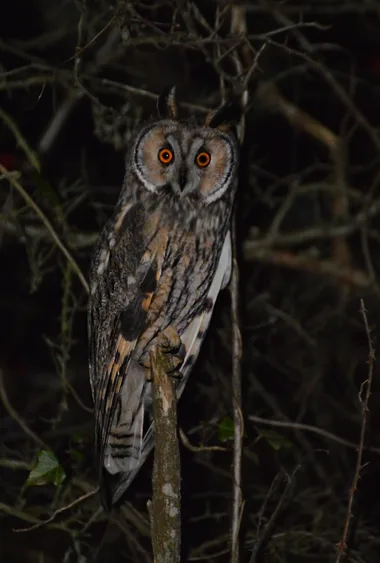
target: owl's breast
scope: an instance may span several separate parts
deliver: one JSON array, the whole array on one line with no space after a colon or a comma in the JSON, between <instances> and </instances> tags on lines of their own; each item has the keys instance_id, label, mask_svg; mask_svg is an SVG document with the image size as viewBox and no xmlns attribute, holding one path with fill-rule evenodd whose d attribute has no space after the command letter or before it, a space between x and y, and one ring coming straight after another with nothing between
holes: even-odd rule
<instances>
[{"instance_id":1,"label":"owl's breast","mask_svg":"<svg viewBox=\"0 0 380 563\"><path fill-rule=\"evenodd\" d=\"M174 327L180 336L204 305L217 266L222 244L218 238L209 233L199 234L182 232L172 232L169 240L162 271L148 314L146 329L137 347L136 354L142 358L147 355L159 332L163 330L170 325Z\"/></svg>"}]
</instances>

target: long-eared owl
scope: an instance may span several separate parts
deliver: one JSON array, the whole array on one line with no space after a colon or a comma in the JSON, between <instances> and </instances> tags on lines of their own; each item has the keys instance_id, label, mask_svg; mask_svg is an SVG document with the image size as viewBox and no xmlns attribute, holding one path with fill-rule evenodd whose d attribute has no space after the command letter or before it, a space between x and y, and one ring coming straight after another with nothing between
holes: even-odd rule
<instances>
[{"instance_id":1,"label":"long-eared owl","mask_svg":"<svg viewBox=\"0 0 380 563\"><path fill-rule=\"evenodd\" d=\"M88 321L90 360L90 379L95 408L96 426L96 440L103 504L108 508L121 498L154 445L154 435L151 408L152 385L149 370L149 356L159 334L168 328L174 329L182 342L183 358L176 384L177 398L181 395L207 329L218 293L228 284L231 271L231 215L238 179L239 148L231 116L231 104L222 106L207 118L205 124L199 125L191 120L178 120L174 88L160 95L158 103L159 117L144 124L134 139L127 156L125 179L114 212L102 231L95 246L92 261Z\"/></svg>"}]
</instances>

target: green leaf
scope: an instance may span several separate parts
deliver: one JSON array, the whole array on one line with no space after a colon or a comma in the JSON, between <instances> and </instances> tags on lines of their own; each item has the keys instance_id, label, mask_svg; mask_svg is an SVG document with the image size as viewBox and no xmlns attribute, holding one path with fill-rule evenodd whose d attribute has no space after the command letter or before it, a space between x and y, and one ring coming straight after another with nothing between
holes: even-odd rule
<instances>
[{"instance_id":1,"label":"green leaf","mask_svg":"<svg viewBox=\"0 0 380 563\"><path fill-rule=\"evenodd\" d=\"M284 448L288 449L293 447L293 442L286 438L282 435L275 431L271 430L259 430L258 433L260 437L266 439L272 448L277 451Z\"/></svg>"},{"instance_id":2,"label":"green leaf","mask_svg":"<svg viewBox=\"0 0 380 563\"><path fill-rule=\"evenodd\" d=\"M222 442L226 442L234 439L234 422L232 418L228 416L221 421L219 425L219 440Z\"/></svg>"},{"instance_id":3,"label":"green leaf","mask_svg":"<svg viewBox=\"0 0 380 563\"><path fill-rule=\"evenodd\" d=\"M60 486L66 477L65 471L52 451L41 450L38 455L37 461L35 466L29 474L26 484L29 486L39 486L49 484L53 484L56 486Z\"/></svg>"},{"instance_id":4,"label":"green leaf","mask_svg":"<svg viewBox=\"0 0 380 563\"><path fill-rule=\"evenodd\" d=\"M83 438L83 434L80 432L76 432L71 436L71 440L75 443L80 444L82 444L84 440Z\"/></svg>"},{"instance_id":5,"label":"green leaf","mask_svg":"<svg viewBox=\"0 0 380 563\"><path fill-rule=\"evenodd\" d=\"M221 442L225 442L229 440L232 440L234 436L234 425L233 421L231 417L226 417L220 422L219 427L219 439Z\"/></svg>"},{"instance_id":6,"label":"green leaf","mask_svg":"<svg viewBox=\"0 0 380 563\"><path fill-rule=\"evenodd\" d=\"M74 461L82 462L84 459L84 454L82 451L78 450L71 449L70 448L69 453L71 457Z\"/></svg>"},{"instance_id":7,"label":"green leaf","mask_svg":"<svg viewBox=\"0 0 380 563\"><path fill-rule=\"evenodd\" d=\"M219 441L224 442L235 439L234 438L234 423L232 418L230 417L225 417L219 424ZM246 438L247 434L244 430L243 437Z\"/></svg>"}]
</instances>

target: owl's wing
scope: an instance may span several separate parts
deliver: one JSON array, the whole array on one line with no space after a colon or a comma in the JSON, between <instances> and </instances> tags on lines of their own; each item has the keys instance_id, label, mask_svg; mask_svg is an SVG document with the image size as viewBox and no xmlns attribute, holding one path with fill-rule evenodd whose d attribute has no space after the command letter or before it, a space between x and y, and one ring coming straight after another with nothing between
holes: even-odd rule
<instances>
[{"instance_id":1,"label":"owl's wing","mask_svg":"<svg viewBox=\"0 0 380 563\"><path fill-rule=\"evenodd\" d=\"M104 262L97 262L93 268L96 290L90 300L89 311L90 355L90 379L94 398L96 422L96 445L102 486L109 477L121 472L128 473L138 466L141 456L147 380L145 370L133 357L133 352L143 332L147 315L162 269L167 241L164 230L162 236L157 232L140 257L136 257L137 238L128 237L123 241L127 245L119 249L120 240L110 248L109 244L114 232L112 222L99 242L96 254ZM133 207L130 212L125 214L124 221L133 222ZM131 266L133 260L137 261L137 265ZM130 275L124 273L129 269Z\"/></svg>"},{"instance_id":2,"label":"owl's wing","mask_svg":"<svg viewBox=\"0 0 380 563\"><path fill-rule=\"evenodd\" d=\"M192 368L199 354L200 348L208 328L214 307L219 291L227 286L230 280L232 265L232 258L231 235L229 231L224 242L217 269L210 287L203 309L192 321L184 333L181 338L185 348L185 357L180 370L182 376L179 380L177 388L177 400L181 397L189 377ZM115 475L112 481L109 482L110 487L109 494L111 500L110 504L115 504L124 494L134 479L137 473L145 461L152 449L154 444L154 429L152 423L143 437L141 454L138 465L131 472L122 474Z\"/></svg>"},{"instance_id":3,"label":"owl's wing","mask_svg":"<svg viewBox=\"0 0 380 563\"><path fill-rule=\"evenodd\" d=\"M97 447L100 463L112 474L122 471L130 471L137 464L141 454L144 413L144 399L146 383L146 376L145 371L136 361L132 360L132 354L136 346L139 335L129 340L122 328L117 338L108 368L104 372L98 384L95 407L97 415ZM153 293L149 292L144 295L143 300L139 295L134 298L120 316L116 324L122 327L128 318L130 323L138 324L137 319L141 313L145 313L149 308Z\"/></svg>"}]
</instances>

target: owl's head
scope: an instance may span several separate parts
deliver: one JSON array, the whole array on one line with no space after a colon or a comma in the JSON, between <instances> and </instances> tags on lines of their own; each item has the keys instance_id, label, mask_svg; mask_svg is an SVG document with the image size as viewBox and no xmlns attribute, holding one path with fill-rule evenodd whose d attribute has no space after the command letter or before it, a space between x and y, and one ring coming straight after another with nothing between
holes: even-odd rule
<instances>
[{"instance_id":1,"label":"owl's head","mask_svg":"<svg viewBox=\"0 0 380 563\"><path fill-rule=\"evenodd\" d=\"M239 150L234 128L231 124L231 104L224 105L207 118L205 124L199 126L178 120L174 88L161 95L158 101L158 108L160 119L144 126L136 139L130 156L132 169L144 187L154 193L169 193L178 198L194 198L207 205L220 199L229 188L236 185Z\"/></svg>"}]
</instances>

